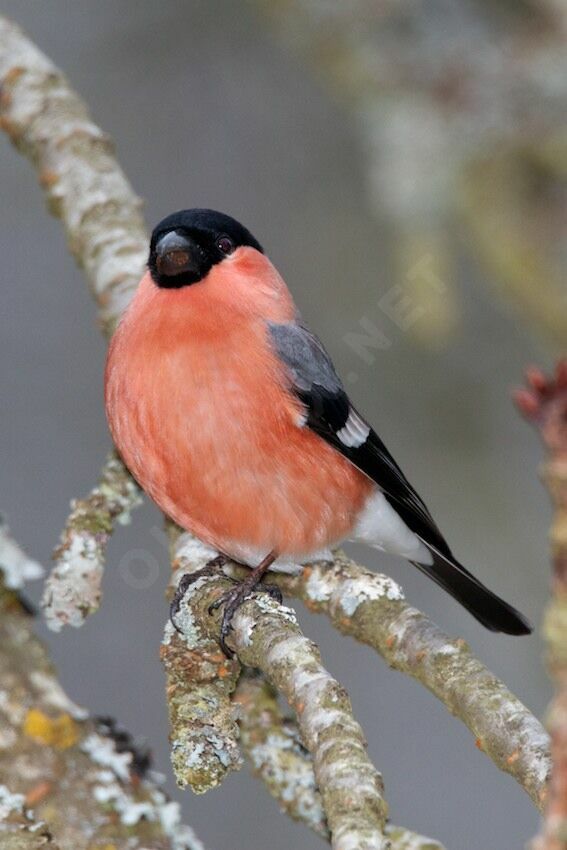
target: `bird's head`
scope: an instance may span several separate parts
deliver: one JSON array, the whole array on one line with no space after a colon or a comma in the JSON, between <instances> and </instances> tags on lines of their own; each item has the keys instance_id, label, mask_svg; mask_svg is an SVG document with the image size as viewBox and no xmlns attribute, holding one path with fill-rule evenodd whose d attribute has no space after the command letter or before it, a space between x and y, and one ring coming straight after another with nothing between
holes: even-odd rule
<instances>
[{"instance_id":1,"label":"bird's head","mask_svg":"<svg viewBox=\"0 0 567 850\"><path fill-rule=\"evenodd\" d=\"M243 253L243 249L250 249L263 255L263 248L246 228L228 215L208 209L190 209L174 213L166 217L154 228L151 239L148 266L152 280L159 288L178 289L203 281L215 266L227 262L234 264Z\"/></svg>"}]
</instances>

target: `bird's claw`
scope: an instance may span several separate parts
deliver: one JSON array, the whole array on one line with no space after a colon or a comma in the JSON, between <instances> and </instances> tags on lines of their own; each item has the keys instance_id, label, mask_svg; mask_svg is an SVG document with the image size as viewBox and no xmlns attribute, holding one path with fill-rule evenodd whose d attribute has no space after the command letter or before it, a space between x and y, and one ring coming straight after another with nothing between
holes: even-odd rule
<instances>
[{"instance_id":1,"label":"bird's claw","mask_svg":"<svg viewBox=\"0 0 567 850\"><path fill-rule=\"evenodd\" d=\"M175 619L180 609L182 601L190 585L202 577L209 577L218 573L227 562L227 558L221 554L211 560L201 569L191 573L186 573L181 577L171 601L169 616L170 621L178 633L182 633L180 628L176 624Z\"/></svg>"},{"instance_id":2,"label":"bird's claw","mask_svg":"<svg viewBox=\"0 0 567 850\"><path fill-rule=\"evenodd\" d=\"M219 642L222 650L228 658L232 658L235 654L225 642L232 628L232 620L239 607L257 592L264 592L281 604L282 600L282 594L280 588L275 585L266 585L258 582L254 584L245 579L235 587L225 592L208 607L209 615L225 604L221 625Z\"/></svg>"}]
</instances>

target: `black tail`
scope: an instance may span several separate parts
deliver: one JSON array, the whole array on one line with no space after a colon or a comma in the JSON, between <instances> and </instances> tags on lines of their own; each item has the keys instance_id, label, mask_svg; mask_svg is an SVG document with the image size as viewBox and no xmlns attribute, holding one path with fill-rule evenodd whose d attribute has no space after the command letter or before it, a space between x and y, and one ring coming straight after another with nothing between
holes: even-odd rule
<instances>
[{"instance_id":1,"label":"black tail","mask_svg":"<svg viewBox=\"0 0 567 850\"><path fill-rule=\"evenodd\" d=\"M431 553L433 560L431 565L419 563L414 561L411 562L449 593L489 630L514 635L530 634L532 630L531 625L523 615L488 589L457 561L444 555L429 544L423 541Z\"/></svg>"}]
</instances>

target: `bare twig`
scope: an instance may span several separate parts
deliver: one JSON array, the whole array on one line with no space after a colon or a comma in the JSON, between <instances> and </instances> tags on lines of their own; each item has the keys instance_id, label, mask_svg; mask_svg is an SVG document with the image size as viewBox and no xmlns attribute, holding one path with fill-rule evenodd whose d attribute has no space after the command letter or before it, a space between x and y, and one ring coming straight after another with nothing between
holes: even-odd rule
<instances>
[{"instance_id":1,"label":"bare twig","mask_svg":"<svg viewBox=\"0 0 567 850\"><path fill-rule=\"evenodd\" d=\"M528 370L527 377L529 389L516 392L516 400L522 413L536 425L547 451L547 457L542 470L542 475L551 497L556 511L550 535L553 559L552 598L547 609L543 629L547 644L547 665L555 686L555 695L548 711L547 724L551 734L553 763L549 793L542 830L534 845L534 850L564 850L567 846L567 359L558 364L555 377L549 380L537 369Z\"/></svg>"},{"instance_id":2,"label":"bare twig","mask_svg":"<svg viewBox=\"0 0 567 850\"><path fill-rule=\"evenodd\" d=\"M130 520L130 511L142 503L141 492L116 454L110 454L103 466L98 484L86 498L72 501L72 509L61 537L61 541L54 553L55 565L46 583L42 603L47 623L52 630L59 631L63 625L81 626L88 615L98 609L101 596L101 583L105 561L107 544L116 524L127 524Z\"/></svg>"}]
</instances>

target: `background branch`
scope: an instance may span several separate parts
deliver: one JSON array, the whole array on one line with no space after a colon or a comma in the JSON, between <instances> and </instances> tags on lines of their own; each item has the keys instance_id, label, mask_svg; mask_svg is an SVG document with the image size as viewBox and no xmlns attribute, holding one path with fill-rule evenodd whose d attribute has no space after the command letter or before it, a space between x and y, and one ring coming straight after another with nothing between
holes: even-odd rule
<instances>
[{"instance_id":1,"label":"background branch","mask_svg":"<svg viewBox=\"0 0 567 850\"><path fill-rule=\"evenodd\" d=\"M547 609L543 629L547 644L547 665L555 686L555 695L548 711L547 724L551 734L553 763L549 794L542 831L534 843L534 850L564 850L567 845L567 359L559 363L554 378L549 380L536 368L527 373L528 389L516 392L516 400L521 411L537 428L547 451L547 457L541 473L554 505L555 515L550 534L553 562L552 598Z\"/></svg>"},{"instance_id":2,"label":"background branch","mask_svg":"<svg viewBox=\"0 0 567 850\"><path fill-rule=\"evenodd\" d=\"M567 209L563 187L567 154L564 105L567 92L565 68L565 4L537 0L519 3L383 4L362 0L346 4L314 3L309 0L251 0L295 53L301 54L337 100L351 111L366 161L369 202L379 223L386 218L395 230L392 275L420 317L408 330L421 343L435 348L447 343L461 323L466 308L456 285L458 249L454 235L454 220L459 216L472 250L487 265L491 289L555 350L563 351L567 332L567 314L563 296L565 269L561 235ZM428 271L418 272L425 259Z\"/></svg>"},{"instance_id":3,"label":"background branch","mask_svg":"<svg viewBox=\"0 0 567 850\"><path fill-rule=\"evenodd\" d=\"M20 590L27 581L31 581L41 578L44 574L44 570L41 564L29 557L12 535L4 516L0 514L0 572L3 577L4 587L9 590Z\"/></svg>"}]
</instances>

